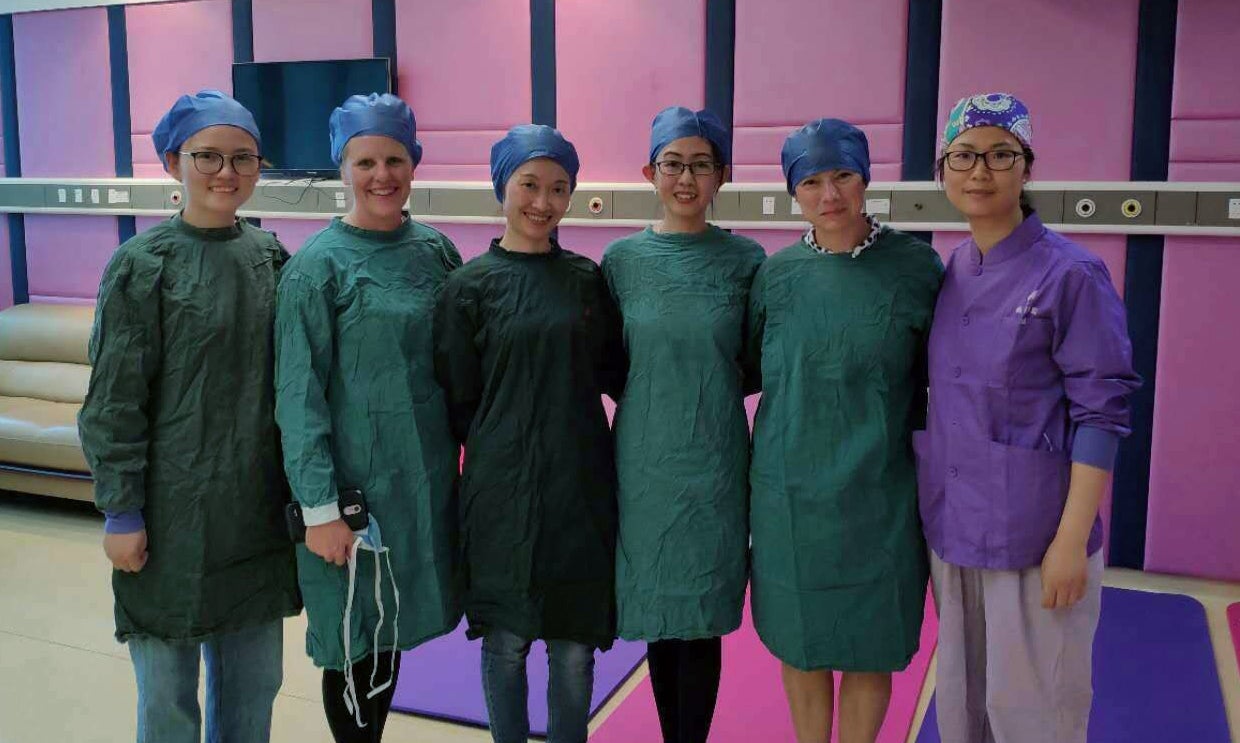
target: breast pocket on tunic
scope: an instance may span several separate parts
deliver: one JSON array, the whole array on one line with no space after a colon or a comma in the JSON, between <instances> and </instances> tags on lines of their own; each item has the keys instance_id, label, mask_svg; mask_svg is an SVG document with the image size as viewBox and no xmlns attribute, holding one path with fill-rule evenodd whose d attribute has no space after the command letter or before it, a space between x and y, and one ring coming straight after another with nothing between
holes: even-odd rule
<instances>
[{"instance_id":1,"label":"breast pocket on tunic","mask_svg":"<svg viewBox=\"0 0 1240 743\"><path fill-rule=\"evenodd\" d=\"M1047 375L1053 369L1052 350L1054 323L1049 314L1036 312L1037 306L1018 311L1010 310L1000 318L1000 332L994 342L1001 344L997 349L995 357L997 362L992 370L993 381L1008 386L1025 388L1044 385L1049 382Z\"/></svg>"}]
</instances>

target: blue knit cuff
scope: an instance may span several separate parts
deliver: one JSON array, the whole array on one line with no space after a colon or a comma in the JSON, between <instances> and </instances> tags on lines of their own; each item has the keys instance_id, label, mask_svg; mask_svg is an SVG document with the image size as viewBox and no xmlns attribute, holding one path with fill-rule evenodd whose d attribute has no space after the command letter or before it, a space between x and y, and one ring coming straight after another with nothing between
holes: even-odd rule
<instances>
[{"instance_id":1,"label":"blue knit cuff","mask_svg":"<svg viewBox=\"0 0 1240 743\"><path fill-rule=\"evenodd\" d=\"M1074 439L1071 457L1072 461L1090 465L1109 472L1113 469L1120 436L1113 432L1091 426L1080 426L1077 431Z\"/></svg>"},{"instance_id":2,"label":"blue knit cuff","mask_svg":"<svg viewBox=\"0 0 1240 743\"><path fill-rule=\"evenodd\" d=\"M105 534L128 534L140 531L146 527L141 510L113 512L105 512Z\"/></svg>"}]
</instances>

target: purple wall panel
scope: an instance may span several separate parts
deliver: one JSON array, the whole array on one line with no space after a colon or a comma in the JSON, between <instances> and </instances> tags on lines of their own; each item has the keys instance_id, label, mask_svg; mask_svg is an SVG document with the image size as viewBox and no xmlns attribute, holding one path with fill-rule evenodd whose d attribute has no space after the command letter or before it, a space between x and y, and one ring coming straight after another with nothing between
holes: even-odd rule
<instances>
[{"instance_id":1,"label":"purple wall panel","mask_svg":"<svg viewBox=\"0 0 1240 743\"><path fill-rule=\"evenodd\" d=\"M658 111L673 104L699 109L704 105L705 67L705 6L703 1L629 0L622 2L561 2L556 4L557 125L567 138L575 143L582 161L581 181L641 182L640 168L647 162L651 120Z\"/></svg>"},{"instance_id":2,"label":"purple wall panel","mask_svg":"<svg viewBox=\"0 0 1240 743\"><path fill-rule=\"evenodd\" d=\"M110 88L110 74L106 10L102 8L83 9L19 14L13 17L17 97L21 120L20 133L23 177L73 176L107 177L115 174ZM38 243L28 242L33 253Z\"/></svg>"},{"instance_id":3,"label":"purple wall panel","mask_svg":"<svg viewBox=\"0 0 1240 743\"><path fill-rule=\"evenodd\" d=\"M1234 43L1240 26L1240 4L1230 0L1185 0L1178 5L1176 58L1174 69L1173 118L1240 118L1240 96L1236 95L1234 71L1240 67L1240 47Z\"/></svg>"},{"instance_id":4,"label":"purple wall panel","mask_svg":"<svg viewBox=\"0 0 1240 743\"><path fill-rule=\"evenodd\" d=\"M417 175L422 180L489 180L490 146L512 126L531 120L529 1L507 0L485 3L454 0L397 0L398 92L414 109L425 154Z\"/></svg>"},{"instance_id":5,"label":"purple wall panel","mask_svg":"<svg viewBox=\"0 0 1240 743\"><path fill-rule=\"evenodd\" d=\"M20 134L24 177L72 176L77 177L105 177L115 175L111 108L107 18L104 8L83 9L14 15L15 62L21 123ZM32 301L55 301L63 298L84 301L93 300L104 265L117 244L116 219L111 217L26 215L25 222L29 295Z\"/></svg>"},{"instance_id":6,"label":"purple wall panel","mask_svg":"<svg viewBox=\"0 0 1240 743\"><path fill-rule=\"evenodd\" d=\"M1145 568L1152 571L1187 574L1232 581L1240 580L1240 543L1234 538L1235 524L1240 523L1240 470L1234 454L1240 449L1240 432L1228 422L1240 415L1240 360L1229 319L1240 313L1240 299L1226 279L1240 274L1240 239L1171 237L1165 242L1147 536ZM1179 3L1172 115L1170 180L1184 181L1240 181L1240 96L1235 95L1234 72L1240 64L1240 49L1232 41L1240 24L1240 4L1224 0L1195 0Z\"/></svg>"},{"instance_id":7,"label":"purple wall panel","mask_svg":"<svg viewBox=\"0 0 1240 743\"><path fill-rule=\"evenodd\" d=\"M208 87L231 93L232 47L228 41L231 37L231 9L229 0L195 0L188 2L166 3L130 6L125 9L130 83L130 107L134 177L166 177L162 165L152 146L150 135L159 119L180 95Z\"/></svg>"},{"instance_id":8,"label":"purple wall panel","mask_svg":"<svg viewBox=\"0 0 1240 743\"><path fill-rule=\"evenodd\" d=\"M908 3L904 0L874 0L862 4L845 0L784 0L774 3L757 0L738 0L736 10L736 38L734 179L740 182L780 182L779 152L787 133L809 121L824 116L840 118L861 126L870 140L873 180L900 180Z\"/></svg>"},{"instance_id":9,"label":"purple wall panel","mask_svg":"<svg viewBox=\"0 0 1240 743\"><path fill-rule=\"evenodd\" d=\"M29 289L32 301L48 301L55 298L92 300L97 296L98 286L103 270L118 245L116 220L112 217L42 215L30 214L25 217Z\"/></svg>"},{"instance_id":10,"label":"purple wall panel","mask_svg":"<svg viewBox=\"0 0 1240 743\"><path fill-rule=\"evenodd\" d=\"M254 62L368 58L373 56L371 0L253 0ZM230 35L218 41L227 49Z\"/></svg>"},{"instance_id":11,"label":"purple wall panel","mask_svg":"<svg viewBox=\"0 0 1240 743\"><path fill-rule=\"evenodd\" d=\"M1168 238L1165 250L1159 340L1145 568L1150 571L1193 575L1231 581L1240 580L1240 542L1234 537L1240 519L1240 467L1235 462L1240 447L1240 430L1233 423L1240 415L1240 347L1236 347L1233 318L1240 314L1240 297L1226 278L1240 274L1240 240L1219 238Z\"/></svg>"},{"instance_id":12,"label":"purple wall panel","mask_svg":"<svg viewBox=\"0 0 1240 743\"><path fill-rule=\"evenodd\" d=\"M988 0L948 0L944 1L939 108L939 128L953 103L964 95L1001 90L1015 94L1031 107L1033 118L1033 145L1038 158L1033 173L1042 180L1128 180L1130 168L1138 4L1129 0L1096 0L1086 3L1062 2L1024 3L1015 13L1013 6Z\"/></svg>"},{"instance_id":13,"label":"purple wall panel","mask_svg":"<svg viewBox=\"0 0 1240 743\"><path fill-rule=\"evenodd\" d=\"M273 232L288 252L296 253L312 235L320 231L328 225L329 220L291 219L262 219L262 229Z\"/></svg>"},{"instance_id":14,"label":"purple wall panel","mask_svg":"<svg viewBox=\"0 0 1240 743\"><path fill-rule=\"evenodd\" d=\"M465 224L427 223L444 233L454 244L465 262L485 252L493 238L499 237L503 234L504 226L499 224Z\"/></svg>"},{"instance_id":15,"label":"purple wall panel","mask_svg":"<svg viewBox=\"0 0 1240 743\"><path fill-rule=\"evenodd\" d=\"M766 251L770 255L798 241L809 227L807 222L804 230L763 230L759 229L741 230L736 230L736 234L742 235L758 242Z\"/></svg>"}]
</instances>

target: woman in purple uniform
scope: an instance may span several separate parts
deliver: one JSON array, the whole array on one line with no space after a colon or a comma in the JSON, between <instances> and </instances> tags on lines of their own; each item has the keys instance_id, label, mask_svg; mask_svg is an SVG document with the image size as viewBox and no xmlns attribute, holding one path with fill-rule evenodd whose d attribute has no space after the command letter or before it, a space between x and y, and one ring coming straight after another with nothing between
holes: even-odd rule
<instances>
[{"instance_id":1,"label":"woman in purple uniform","mask_svg":"<svg viewBox=\"0 0 1240 743\"><path fill-rule=\"evenodd\" d=\"M1080 246L1044 227L1022 192L1034 159L1028 108L1013 96L998 93L970 96L955 104L945 128L937 171L950 201L968 219L971 235L950 257L929 341L929 417L926 431L913 434L919 465L920 510L931 555L931 573L940 616L937 703L941 740L957 743L1085 742L1091 701L1092 643L1099 615L1103 565L1099 508L1120 437L1129 434L1129 396L1141 383L1132 366L1125 311L1104 262Z\"/></svg>"}]
</instances>

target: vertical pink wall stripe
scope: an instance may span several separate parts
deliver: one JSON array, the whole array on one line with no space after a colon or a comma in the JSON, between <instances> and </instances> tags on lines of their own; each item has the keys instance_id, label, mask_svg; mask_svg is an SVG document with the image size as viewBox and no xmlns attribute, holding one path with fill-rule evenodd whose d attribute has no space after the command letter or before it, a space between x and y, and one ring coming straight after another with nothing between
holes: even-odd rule
<instances>
[{"instance_id":1,"label":"vertical pink wall stripe","mask_svg":"<svg viewBox=\"0 0 1240 743\"><path fill-rule=\"evenodd\" d=\"M1165 243L1149 497L1145 566L1147 570L1240 581L1240 544L1234 538L1235 524L1240 523L1240 469L1233 454L1240 449L1240 430L1230 423L1240 415L1240 358L1229 319L1240 314L1240 299L1223 278L1240 274L1240 239L1168 237ZM1240 99L1229 76L1240 64L1240 48L1229 42L1240 23L1240 5L1226 0L1195 0L1179 4L1172 115L1170 180L1185 181L1240 181Z\"/></svg>"},{"instance_id":2,"label":"vertical pink wall stripe","mask_svg":"<svg viewBox=\"0 0 1240 743\"><path fill-rule=\"evenodd\" d=\"M134 171L135 177L164 177L165 173L153 148L150 136L158 120L180 95L211 87L231 93L232 48L226 41L231 38L231 9L229 0L195 0L190 2L137 5L126 8L127 41L130 81L130 106Z\"/></svg>"},{"instance_id":3,"label":"vertical pink wall stripe","mask_svg":"<svg viewBox=\"0 0 1240 743\"><path fill-rule=\"evenodd\" d=\"M108 177L115 174L112 127L107 16L104 7L22 14L14 17L15 56L24 177L72 176ZM30 297L91 299L96 295L99 277L117 242L116 219L111 217L27 215L25 219L29 291Z\"/></svg>"},{"instance_id":4,"label":"vertical pink wall stripe","mask_svg":"<svg viewBox=\"0 0 1240 743\"><path fill-rule=\"evenodd\" d=\"M672 104L702 108L705 94L705 0L627 0L623 2L560 2L556 4L557 126L577 147L582 161L581 180L635 182L641 180L640 169L647 162L650 124L656 112Z\"/></svg>"},{"instance_id":5,"label":"vertical pink wall stripe","mask_svg":"<svg viewBox=\"0 0 1240 743\"><path fill-rule=\"evenodd\" d=\"M819 117L840 118L862 126L870 142L874 180L899 180L901 164L908 0L874 0L862 4L845 0L784 0L774 3L757 0L737 0L734 177L738 182L778 182L783 180L778 161L783 140L791 130Z\"/></svg>"},{"instance_id":6,"label":"vertical pink wall stripe","mask_svg":"<svg viewBox=\"0 0 1240 743\"><path fill-rule=\"evenodd\" d=\"M104 8L83 9L19 14L14 16L15 58L23 177L40 177L64 175L102 177L114 175L107 17ZM32 242L29 247L32 253L38 249Z\"/></svg>"},{"instance_id":7,"label":"vertical pink wall stripe","mask_svg":"<svg viewBox=\"0 0 1240 743\"><path fill-rule=\"evenodd\" d=\"M1004 90L1020 97L1032 108L1036 177L1045 180L1127 180L1130 170L1138 3L1127 0L1097 0L1087 3L1051 2L1022 4L1015 13L1012 6L987 0L944 0L939 112L940 124L958 97L985 91Z\"/></svg>"},{"instance_id":8,"label":"vertical pink wall stripe","mask_svg":"<svg viewBox=\"0 0 1240 743\"><path fill-rule=\"evenodd\" d=\"M399 94L414 108L425 152L417 177L426 180L489 180L489 147L511 126L531 120L530 46L530 13L528 0L504 0L490 3L464 2L457 0L396 0L398 77Z\"/></svg>"},{"instance_id":9,"label":"vertical pink wall stripe","mask_svg":"<svg viewBox=\"0 0 1240 743\"><path fill-rule=\"evenodd\" d=\"M373 56L371 0L253 0L254 62L368 58ZM220 42L227 48L226 40L227 36Z\"/></svg>"},{"instance_id":10,"label":"vertical pink wall stripe","mask_svg":"<svg viewBox=\"0 0 1240 743\"><path fill-rule=\"evenodd\" d=\"M104 268L117 246L117 231L115 217L65 216L30 214L25 216L29 285L30 296L59 297L92 299L97 296L98 284Z\"/></svg>"},{"instance_id":11,"label":"vertical pink wall stripe","mask_svg":"<svg viewBox=\"0 0 1240 743\"><path fill-rule=\"evenodd\" d=\"M329 220L266 219L262 220L262 229L274 232L283 246L291 253L296 253L312 235L320 231L328 225Z\"/></svg>"}]
</instances>

